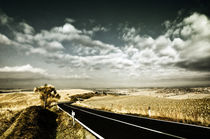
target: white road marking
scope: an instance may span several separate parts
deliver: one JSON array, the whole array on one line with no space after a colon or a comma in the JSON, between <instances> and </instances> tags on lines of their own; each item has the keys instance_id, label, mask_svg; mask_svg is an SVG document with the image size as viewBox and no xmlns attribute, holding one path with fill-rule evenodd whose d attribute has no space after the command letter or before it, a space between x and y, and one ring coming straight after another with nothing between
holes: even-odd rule
<instances>
[{"instance_id":1,"label":"white road marking","mask_svg":"<svg viewBox=\"0 0 210 139\"><path fill-rule=\"evenodd\" d=\"M157 133L173 137L181 139L185 139L185 138L170 134L166 133L156 130L140 126L126 122L111 118L97 114L84 110L77 108L64 104L65 106L79 110L84 112L87 113L97 116L102 118L107 119L121 123L129 125L135 127L143 129Z\"/></svg>"},{"instance_id":2,"label":"white road marking","mask_svg":"<svg viewBox=\"0 0 210 139\"><path fill-rule=\"evenodd\" d=\"M105 111L97 109L93 109L93 110L103 112L114 114L121 115L129 117L133 117L137 118L150 120L163 122L167 123L171 123L183 125L196 127L201 128L203 128L210 129L210 127L208 127L197 125L185 123L182 123L173 121L169 121L156 119L151 118L147 117L142 117L133 115L123 114L116 113L108 111Z\"/></svg>"},{"instance_id":3,"label":"white road marking","mask_svg":"<svg viewBox=\"0 0 210 139\"><path fill-rule=\"evenodd\" d=\"M163 122L168 123L178 124L182 125L191 126L195 127L202 128L210 129L210 127L208 127L196 125L185 123L181 123L173 121L169 121L156 119L145 117L141 117L133 115L129 115L123 114L122 115L126 116L130 117L128 116L138 118L151 120Z\"/></svg>"},{"instance_id":4,"label":"white road marking","mask_svg":"<svg viewBox=\"0 0 210 139\"><path fill-rule=\"evenodd\" d=\"M97 133L95 132L84 124L74 117L75 121L76 121L90 132L95 136L100 139L105 139ZM68 115L73 118L73 116L71 115L60 107L60 106L57 105L58 107ZM64 103L64 105L65 105L65 104Z\"/></svg>"}]
</instances>

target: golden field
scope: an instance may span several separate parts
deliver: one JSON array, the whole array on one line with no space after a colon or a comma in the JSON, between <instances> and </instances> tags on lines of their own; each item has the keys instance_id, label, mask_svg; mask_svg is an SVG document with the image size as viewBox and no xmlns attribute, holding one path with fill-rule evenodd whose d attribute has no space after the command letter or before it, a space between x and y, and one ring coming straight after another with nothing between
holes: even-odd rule
<instances>
[{"instance_id":1,"label":"golden field","mask_svg":"<svg viewBox=\"0 0 210 139\"><path fill-rule=\"evenodd\" d=\"M165 92L158 93L159 89L141 89L133 91L126 91L118 90L118 92L122 92L127 95L116 96L108 95L109 96L97 97L98 96L82 101L75 104L86 107L106 110L118 113L131 114L144 116L148 116L148 107L150 107L151 115L152 118L162 119L195 124L206 126L210 126L210 93L194 92L183 92L182 89L179 93L175 92Z\"/></svg>"},{"instance_id":2,"label":"golden field","mask_svg":"<svg viewBox=\"0 0 210 139\"><path fill-rule=\"evenodd\" d=\"M8 132L8 130L12 130L9 128L15 123L22 111L31 106L40 106L41 102L40 104L39 94L31 91L21 92L21 90L15 90L14 92L10 93L0 93L0 138L4 138L3 134ZM87 132L84 128L77 124L73 128L71 118L63 112L61 111L55 110L55 108L54 107L52 111L53 111L57 113L58 117L56 120L58 122L57 133L56 138L60 139L67 138L87 138L85 137L91 138L95 138L91 134ZM87 93L92 92L93 91L78 89L72 89L68 90L57 90L57 92L61 95L61 99L58 101L61 102L69 101L70 99L69 97L73 95Z\"/></svg>"}]
</instances>

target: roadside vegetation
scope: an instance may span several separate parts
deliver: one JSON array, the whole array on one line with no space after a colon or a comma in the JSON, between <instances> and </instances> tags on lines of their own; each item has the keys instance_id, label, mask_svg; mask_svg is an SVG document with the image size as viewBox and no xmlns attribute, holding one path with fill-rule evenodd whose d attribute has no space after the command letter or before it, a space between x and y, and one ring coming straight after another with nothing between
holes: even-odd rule
<instances>
[{"instance_id":1,"label":"roadside vegetation","mask_svg":"<svg viewBox=\"0 0 210 139\"><path fill-rule=\"evenodd\" d=\"M39 93L30 92L24 91L26 92L19 92L11 91L11 93L0 93L0 139L15 138L49 138L64 139L62 138L70 139L68 138L77 139L83 139L87 138L91 139L96 138L77 123L73 127L72 119L65 113L58 109L56 105L52 105L53 103L44 109L43 101L39 99L41 98ZM90 92L89 90L74 89L70 90L58 90L56 94L60 94L61 98L57 101L63 102L61 101L70 101L70 96L77 94L86 93Z\"/></svg>"},{"instance_id":2,"label":"roadside vegetation","mask_svg":"<svg viewBox=\"0 0 210 139\"><path fill-rule=\"evenodd\" d=\"M50 108L52 103L54 102L55 103L60 99L60 95L57 92L54 86L45 84L44 86L36 87L34 88L34 92L37 93L39 93L41 102L41 105L45 108L43 109L47 108Z\"/></svg>"},{"instance_id":3,"label":"roadside vegetation","mask_svg":"<svg viewBox=\"0 0 210 139\"><path fill-rule=\"evenodd\" d=\"M43 108L39 106L31 106L22 111L18 117L16 119L2 135L1 138L47 138L51 139L56 137L56 132L57 124L56 122L57 114L49 110Z\"/></svg>"},{"instance_id":4,"label":"roadside vegetation","mask_svg":"<svg viewBox=\"0 0 210 139\"><path fill-rule=\"evenodd\" d=\"M73 122L72 118L67 115L67 114L62 111L57 109L56 112L58 115L57 121L58 125L57 129L56 130L56 139L96 139L95 136L94 136L85 129L79 124L78 125L77 121L73 127Z\"/></svg>"},{"instance_id":5,"label":"roadside vegetation","mask_svg":"<svg viewBox=\"0 0 210 139\"><path fill-rule=\"evenodd\" d=\"M79 94L78 94L70 96L70 102L73 103L78 101L82 101L86 99L88 99L95 96L104 96L108 94L103 93L94 92L96 93L91 92L87 92L89 93Z\"/></svg>"}]
</instances>

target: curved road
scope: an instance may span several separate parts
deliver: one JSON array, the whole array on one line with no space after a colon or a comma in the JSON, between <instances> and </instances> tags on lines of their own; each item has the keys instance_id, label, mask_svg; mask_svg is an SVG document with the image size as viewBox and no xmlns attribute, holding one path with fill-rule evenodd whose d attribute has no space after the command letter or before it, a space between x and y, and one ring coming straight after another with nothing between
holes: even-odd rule
<instances>
[{"instance_id":1,"label":"curved road","mask_svg":"<svg viewBox=\"0 0 210 139\"><path fill-rule=\"evenodd\" d=\"M92 109L76 106L71 105L67 103L62 103L64 104L58 104L60 108L69 113L70 115L73 110L76 113L75 118L76 118L88 127L104 138L109 139L126 139L133 138L131 139L148 138L192 138L201 139L210 138L210 129L209 127L205 127L187 124L185 124L174 122L165 121L161 120L157 120L149 118L118 114L115 113Z\"/></svg>"}]
</instances>

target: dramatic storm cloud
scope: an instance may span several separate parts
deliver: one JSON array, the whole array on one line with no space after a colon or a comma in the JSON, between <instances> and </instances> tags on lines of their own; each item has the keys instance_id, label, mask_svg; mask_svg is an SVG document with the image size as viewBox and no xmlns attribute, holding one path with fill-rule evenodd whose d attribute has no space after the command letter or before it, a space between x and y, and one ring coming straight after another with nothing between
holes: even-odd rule
<instances>
[{"instance_id":1,"label":"dramatic storm cloud","mask_svg":"<svg viewBox=\"0 0 210 139\"><path fill-rule=\"evenodd\" d=\"M117 8L121 11L116 15L122 15L122 18L114 19L111 18L111 13L104 9L105 14L103 18L99 16L96 11L91 17L81 16L76 14L72 14L60 13L59 9L53 17L46 16L49 21L33 13L37 11L36 3L32 9L28 9L29 13L19 17L17 16L21 13L15 13L15 10L6 10L7 2L0 13L0 81L8 80L7 82L1 83L1 87L23 87L32 86L46 82L54 83L60 87L126 87L181 86L208 85L210 81L210 21L208 13L202 13L198 6L194 12L190 9L179 9L175 6L172 10L171 14L161 13L164 11L159 11L160 15L152 16L151 12L141 16L140 12L146 12L146 8L138 11L134 5L129 5L126 8L126 3L123 4L124 10L114 4L109 4L113 13ZM126 19L127 16L131 16L127 11L129 6L134 8L132 12L134 17ZM161 16L165 17L163 20L157 19L155 24L150 20ZM41 11L48 13L52 12L51 9L44 10L42 6ZM89 11L86 15L91 15L93 11ZM166 3L166 7L174 7ZM150 19L143 17L151 15ZM156 26L163 29L162 30L154 28ZM84 8L83 4L79 3L80 6ZM139 16L142 20L136 20ZM143 6L148 6L145 2ZM28 8L19 6L18 8ZM72 9L76 11L80 9ZM31 14L34 18L30 18ZM110 19L107 18L110 14ZM49 25L45 24L49 22ZM106 19L109 21L102 20Z\"/></svg>"}]
</instances>

